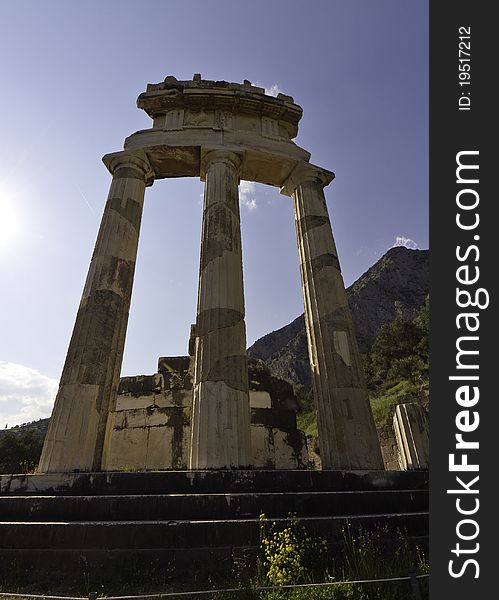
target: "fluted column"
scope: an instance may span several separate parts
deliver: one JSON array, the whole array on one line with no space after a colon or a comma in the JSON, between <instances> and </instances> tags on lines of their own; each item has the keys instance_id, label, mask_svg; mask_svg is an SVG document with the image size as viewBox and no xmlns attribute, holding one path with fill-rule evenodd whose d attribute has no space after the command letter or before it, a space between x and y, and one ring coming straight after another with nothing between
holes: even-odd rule
<instances>
[{"instance_id":1,"label":"fluted column","mask_svg":"<svg viewBox=\"0 0 499 600\"><path fill-rule=\"evenodd\" d=\"M104 159L113 177L70 343L38 470L44 472L100 470L105 441L108 412L114 408L122 361L131 297L146 182L152 175L145 153L124 152L108 155Z\"/></svg>"},{"instance_id":2,"label":"fluted column","mask_svg":"<svg viewBox=\"0 0 499 600\"><path fill-rule=\"evenodd\" d=\"M195 329L195 362L190 454L189 465L191 469L240 467L249 466L251 454L250 441L250 417L246 344L239 201L238 192L240 159L235 153L221 151L211 151L202 159L201 176L205 181L197 318Z\"/></svg>"},{"instance_id":3,"label":"fluted column","mask_svg":"<svg viewBox=\"0 0 499 600\"><path fill-rule=\"evenodd\" d=\"M333 174L308 164L303 164L294 171L282 191L293 197L306 326L314 395L316 406L321 460L324 469L384 469L383 462L364 378L352 320L333 236L323 189L333 178Z\"/></svg>"},{"instance_id":4,"label":"fluted column","mask_svg":"<svg viewBox=\"0 0 499 600\"><path fill-rule=\"evenodd\" d=\"M427 469L429 466L429 434L428 419L425 411L421 405L416 403L403 403L396 406L393 417L393 427L397 444L399 465L402 470Z\"/></svg>"}]
</instances>

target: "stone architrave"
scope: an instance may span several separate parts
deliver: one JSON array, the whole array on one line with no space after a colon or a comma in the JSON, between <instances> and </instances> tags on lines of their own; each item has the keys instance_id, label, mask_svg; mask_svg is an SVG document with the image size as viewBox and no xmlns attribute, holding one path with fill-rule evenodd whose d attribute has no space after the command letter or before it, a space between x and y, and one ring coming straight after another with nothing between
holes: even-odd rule
<instances>
[{"instance_id":1,"label":"stone architrave","mask_svg":"<svg viewBox=\"0 0 499 600\"><path fill-rule=\"evenodd\" d=\"M204 156L201 166L201 177L205 182L197 319L195 330L195 355L191 442L189 464L190 469L241 467L250 465L251 459L250 434L250 415L246 343L239 200L238 193L240 159L236 153L221 151L211 151Z\"/></svg>"},{"instance_id":2,"label":"stone architrave","mask_svg":"<svg viewBox=\"0 0 499 600\"><path fill-rule=\"evenodd\" d=\"M40 472L58 472L100 470L104 451L107 424L109 412L114 409L121 368L131 297L145 189L152 175L151 169L145 153L124 151L103 157L113 178L84 288L55 403L38 468Z\"/></svg>"},{"instance_id":3,"label":"stone architrave","mask_svg":"<svg viewBox=\"0 0 499 600\"><path fill-rule=\"evenodd\" d=\"M425 412L422 406L416 403L404 403L396 406L393 418L393 426L397 443L399 463L401 470L427 469L429 465L429 435L428 420Z\"/></svg>"},{"instance_id":4,"label":"stone architrave","mask_svg":"<svg viewBox=\"0 0 499 600\"><path fill-rule=\"evenodd\" d=\"M324 469L384 469L380 447L370 405L351 316L332 231L323 189L333 178L334 174L308 164L302 164L295 169L281 191L293 197L295 219L307 334L314 394L317 413L321 461Z\"/></svg>"}]
</instances>

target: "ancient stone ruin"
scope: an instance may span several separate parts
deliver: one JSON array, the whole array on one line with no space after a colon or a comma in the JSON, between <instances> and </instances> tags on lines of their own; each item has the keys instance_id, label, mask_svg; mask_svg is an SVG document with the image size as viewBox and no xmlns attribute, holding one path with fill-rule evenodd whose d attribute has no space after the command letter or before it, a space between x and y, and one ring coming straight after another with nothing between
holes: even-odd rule
<instances>
[{"instance_id":1,"label":"ancient stone ruin","mask_svg":"<svg viewBox=\"0 0 499 600\"><path fill-rule=\"evenodd\" d=\"M404 531L404 544L426 548L428 536L428 475L423 466L422 438L412 443L416 429L410 408L397 417L409 471L384 470L323 191L334 174L309 163L310 154L293 142L303 110L288 96L270 97L256 86L203 80L198 75L190 82L168 77L139 96L138 104L153 118L153 127L128 137L123 151L103 157L113 177L37 474L0 474L0 578L17 590L19 582L40 593L53 592L53 581L61 580L73 594L85 577L86 590L128 589L139 580L165 593L165 583L184 589L206 588L255 568L261 547L261 514L283 526L297 516L311 539L322 539L337 557L342 555L346 531L355 539L370 532L380 536L380 548L387 549ZM317 409L322 470L306 470L308 460L302 432L296 428L296 400L290 385L272 376L262 361L248 361L246 354L238 185L240 179L275 185L293 199L313 385ZM197 320L191 331L189 357L161 357L155 375L120 378L145 188L158 178L200 176L205 182Z\"/></svg>"},{"instance_id":2,"label":"ancient stone ruin","mask_svg":"<svg viewBox=\"0 0 499 600\"><path fill-rule=\"evenodd\" d=\"M322 465L324 469L384 469L362 370L323 189L334 179L334 173L310 163L310 153L294 143L303 109L288 95L271 96L246 80L243 84L204 80L196 74L191 81L180 81L169 75L162 83L151 85L138 97L138 107L146 111L153 121L152 128L136 132L125 140L124 150L104 156L103 160L113 177L39 465L40 473L111 470L125 465L116 463L118 453L141 468L219 469L224 468L299 468L307 465L302 440L293 419L274 412L283 408L270 402L260 408L248 378L238 186L241 179L276 186L293 201L314 396L316 403ZM139 382L123 380L118 390L131 296L145 189L156 180L175 177L200 177L205 184L197 315L190 338L191 362L171 371L190 373L171 405L150 404L151 394L166 399L165 374L161 361L157 376L149 382L151 388L130 398L130 389ZM143 451L144 439L134 438L132 420L138 418L145 424L160 418L162 409L179 407L153 435L160 436L150 447L161 456L143 460L133 453Z\"/></svg>"}]
</instances>

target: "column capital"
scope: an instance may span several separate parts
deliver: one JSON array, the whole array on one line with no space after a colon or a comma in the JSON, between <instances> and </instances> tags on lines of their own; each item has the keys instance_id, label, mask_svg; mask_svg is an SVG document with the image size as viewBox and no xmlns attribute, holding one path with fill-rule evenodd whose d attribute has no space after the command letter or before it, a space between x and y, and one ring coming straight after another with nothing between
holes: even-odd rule
<instances>
[{"instance_id":1,"label":"column capital","mask_svg":"<svg viewBox=\"0 0 499 600\"><path fill-rule=\"evenodd\" d=\"M307 182L313 182L317 183L322 187L327 186L335 177L334 173L325 169L316 166L309 163L302 162L297 164L289 176L280 188L280 193L284 195L291 196L296 189L301 185Z\"/></svg>"},{"instance_id":2,"label":"column capital","mask_svg":"<svg viewBox=\"0 0 499 600\"><path fill-rule=\"evenodd\" d=\"M146 153L141 150L136 150L132 151L128 150L123 150L123 151L107 154L102 159L109 172L114 176L118 168L130 168L143 174L146 186L151 186L154 181L155 174L151 166Z\"/></svg>"},{"instance_id":3,"label":"column capital","mask_svg":"<svg viewBox=\"0 0 499 600\"><path fill-rule=\"evenodd\" d=\"M242 154L227 150L217 149L203 149L202 147L201 152L200 177L201 181L204 181L206 177L206 173L210 165L215 162L220 163L226 163L232 166L237 172L239 174L243 159Z\"/></svg>"}]
</instances>

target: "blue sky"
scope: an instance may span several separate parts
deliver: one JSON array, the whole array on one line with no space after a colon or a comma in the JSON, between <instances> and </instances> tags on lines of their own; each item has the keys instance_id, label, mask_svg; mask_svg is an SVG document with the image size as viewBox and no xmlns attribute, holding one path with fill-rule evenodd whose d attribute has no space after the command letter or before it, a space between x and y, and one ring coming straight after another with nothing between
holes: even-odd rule
<instances>
[{"instance_id":1,"label":"blue sky","mask_svg":"<svg viewBox=\"0 0 499 600\"><path fill-rule=\"evenodd\" d=\"M336 172L336 180L325 190L346 285L354 281L395 243L428 248L428 3L424 0L252 0L156 0L16 1L0 0L0 74L0 280L0 427L49 416L111 178L100 160L104 154L121 149L125 136L151 125L148 117L134 105L138 94L170 74L185 80L200 72L204 78L241 82L245 78L272 91L290 94L305 109L296 142L312 153L312 162ZM189 328L195 317L203 184L195 179L157 181L147 192L123 369L123 375L154 373L159 355L186 354ZM241 207L248 343L294 319L303 311L291 200L271 188L243 182Z\"/></svg>"}]
</instances>

